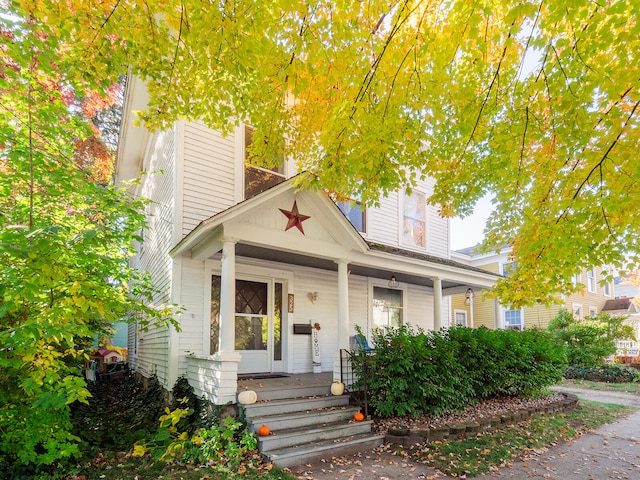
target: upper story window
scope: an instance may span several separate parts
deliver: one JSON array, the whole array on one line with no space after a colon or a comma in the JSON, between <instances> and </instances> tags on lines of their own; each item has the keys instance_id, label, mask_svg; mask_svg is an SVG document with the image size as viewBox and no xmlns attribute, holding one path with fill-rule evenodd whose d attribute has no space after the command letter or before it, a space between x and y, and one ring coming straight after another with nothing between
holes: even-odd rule
<instances>
[{"instance_id":1,"label":"upper story window","mask_svg":"<svg viewBox=\"0 0 640 480\"><path fill-rule=\"evenodd\" d=\"M579 273L577 273L573 275L572 279L572 283L574 287L578 285L581 281L581 274Z\"/></svg>"},{"instance_id":2,"label":"upper story window","mask_svg":"<svg viewBox=\"0 0 640 480\"><path fill-rule=\"evenodd\" d=\"M502 266L502 275L506 277L510 276L514 271L517 267L517 263L515 262L507 262L509 263L504 263Z\"/></svg>"},{"instance_id":3,"label":"upper story window","mask_svg":"<svg viewBox=\"0 0 640 480\"><path fill-rule=\"evenodd\" d=\"M365 233L366 231L366 209L359 200L350 200L352 201L336 202L337 206L357 230L358 232Z\"/></svg>"},{"instance_id":4,"label":"upper story window","mask_svg":"<svg viewBox=\"0 0 640 480\"><path fill-rule=\"evenodd\" d=\"M596 292L596 286L595 271L592 267L592 269L587 270L587 287L589 292Z\"/></svg>"},{"instance_id":5,"label":"upper story window","mask_svg":"<svg viewBox=\"0 0 640 480\"><path fill-rule=\"evenodd\" d=\"M244 195L246 200L282 182L286 179L285 171L283 162L278 166L274 166L271 168L254 166L250 164L248 156L248 148L253 141L254 128L245 125L244 132L245 159L244 172Z\"/></svg>"},{"instance_id":6,"label":"upper story window","mask_svg":"<svg viewBox=\"0 0 640 480\"><path fill-rule=\"evenodd\" d=\"M414 191L410 194L405 194L403 200L403 209L402 242L404 246L426 247L426 194L418 191Z\"/></svg>"},{"instance_id":7,"label":"upper story window","mask_svg":"<svg viewBox=\"0 0 640 480\"><path fill-rule=\"evenodd\" d=\"M607 281L603 286L603 294L606 296L611 296L610 284L611 283Z\"/></svg>"}]
</instances>

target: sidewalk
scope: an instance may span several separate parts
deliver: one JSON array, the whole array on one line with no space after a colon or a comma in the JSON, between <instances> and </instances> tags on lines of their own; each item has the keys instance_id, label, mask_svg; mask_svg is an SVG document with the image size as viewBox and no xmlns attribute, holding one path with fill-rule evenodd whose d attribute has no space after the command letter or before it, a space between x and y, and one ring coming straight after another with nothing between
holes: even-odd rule
<instances>
[{"instance_id":1,"label":"sidewalk","mask_svg":"<svg viewBox=\"0 0 640 480\"><path fill-rule=\"evenodd\" d=\"M640 411L617 422L602 426L592 433L537 454L525 460L517 461L494 472L480 475L484 477L526 479L585 480L640 479ZM428 480L453 479L454 477L437 475L436 470L392 454L382 448L374 451L363 452L357 455L291 468L292 473L302 480L340 480L351 479L374 480L397 480L415 479ZM586 400L640 407L640 395L573 388L558 387L557 390L573 393Z\"/></svg>"},{"instance_id":2,"label":"sidewalk","mask_svg":"<svg viewBox=\"0 0 640 480\"><path fill-rule=\"evenodd\" d=\"M601 426L592 433L550 449L539 456L515 463L494 473L483 475L498 478L534 478L573 480L640 479L640 411L611 424ZM640 396L626 393L597 391L575 388L559 387L555 390L573 393L586 400L640 407Z\"/></svg>"}]
</instances>

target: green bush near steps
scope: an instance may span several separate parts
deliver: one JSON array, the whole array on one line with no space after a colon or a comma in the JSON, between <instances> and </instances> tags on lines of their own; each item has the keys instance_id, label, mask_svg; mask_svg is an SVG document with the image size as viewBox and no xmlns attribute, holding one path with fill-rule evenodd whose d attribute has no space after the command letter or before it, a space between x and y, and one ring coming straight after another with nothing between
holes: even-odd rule
<instances>
[{"instance_id":1,"label":"green bush near steps","mask_svg":"<svg viewBox=\"0 0 640 480\"><path fill-rule=\"evenodd\" d=\"M476 329L458 327L427 332L406 325L386 330L375 330L373 334L373 352L354 352L352 358L354 371L360 379L366 378L369 401L375 415L382 417L432 414L437 415L459 410L485 399L502 396L534 396L561 380L566 361L564 348L549 333L539 330L516 331L510 330L490 330L483 327Z\"/></svg>"}]
</instances>

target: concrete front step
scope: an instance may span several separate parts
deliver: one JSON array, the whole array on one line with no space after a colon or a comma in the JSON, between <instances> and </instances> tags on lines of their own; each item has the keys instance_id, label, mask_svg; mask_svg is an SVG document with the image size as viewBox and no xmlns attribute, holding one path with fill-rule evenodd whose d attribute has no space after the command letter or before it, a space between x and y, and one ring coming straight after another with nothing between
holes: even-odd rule
<instances>
[{"instance_id":1,"label":"concrete front step","mask_svg":"<svg viewBox=\"0 0 640 480\"><path fill-rule=\"evenodd\" d=\"M330 385L318 384L313 385L303 386L296 385L290 386L286 388L271 388L267 387L254 390L256 393L259 401L267 401L283 399L300 398L305 397L330 395Z\"/></svg>"},{"instance_id":2,"label":"concrete front step","mask_svg":"<svg viewBox=\"0 0 640 480\"><path fill-rule=\"evenodd\" d=\"M349 406L349 396L345 395L339 396L327 395L304 398L288 398L257 403L243 406L245 410L245 417L251 421L251 419L264 416L297 412L303 412L309 410L342 406Z\"/></svg>"},{"instance_id":3,"label":"concrete front step","mask_svg":"<svg viewBox=\"0 0 640 480\"><path fill-rule=\"evenodd\" d=\"M353 422L340 421L307 427L292 428L279 431L272 431L269 435L258 438L258 446L260 453L267 454L272 451L288 447L301 445L324 440L331 440L362 434L370 434L372 421L368 420L358 422Z\"/></svg>"},{"instance_id":4,"label":"concrete front step","mask_svg":"<svg viewBox=\"0 0 640 480\"><path fill-rule=\"evenodd\" d=\"M278 449L265 454L270 461L282 467L290 467L322 459L348 455L367 450L370 450L384 443L384 436L370 433L361 433L355 435L309 443Z\"/></svg>"},{"instance_id":5,"label":"concrete front step","mask_svg":"<svg viewBox=\"0 0 640 480\"><path fill-rule=\"evenodd\" d=\"M307 409L303 411L251 417L247 417L250 423L250 429L255 432L261 425L265 424L273 431L279 431L287 429L330 423L340 421L348 422L353 419L353 415L360 409L354 406L339 405L320 409Z\"/></svg>"}]
</instances>

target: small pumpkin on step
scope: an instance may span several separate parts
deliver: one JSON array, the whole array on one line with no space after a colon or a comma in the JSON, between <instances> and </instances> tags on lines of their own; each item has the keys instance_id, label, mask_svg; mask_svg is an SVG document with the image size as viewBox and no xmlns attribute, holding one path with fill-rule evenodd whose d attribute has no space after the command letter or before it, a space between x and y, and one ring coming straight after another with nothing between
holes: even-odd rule
<instances>
[{"instance_id":1,"label":"small pumpkin on step","mask_svg":"<svg viewBox=\"0 0 640 480\"><path fill-rule=\"evenodd\" d=\"M359 422L364 420L364 415L359 411L354 414L354 420Z\"/></svg>"},{"instance_id":2,"label":"small pumpkin on step","mask_svg":"<svg viewBox=\"0 0 640 480\"><path fill-rule=\"evenodd\" d=\"M261 436L265 436L269 435L270 431L269 427L268 426L263 424L258 429L258 435Z\"/></svg>"}]
</instances>

